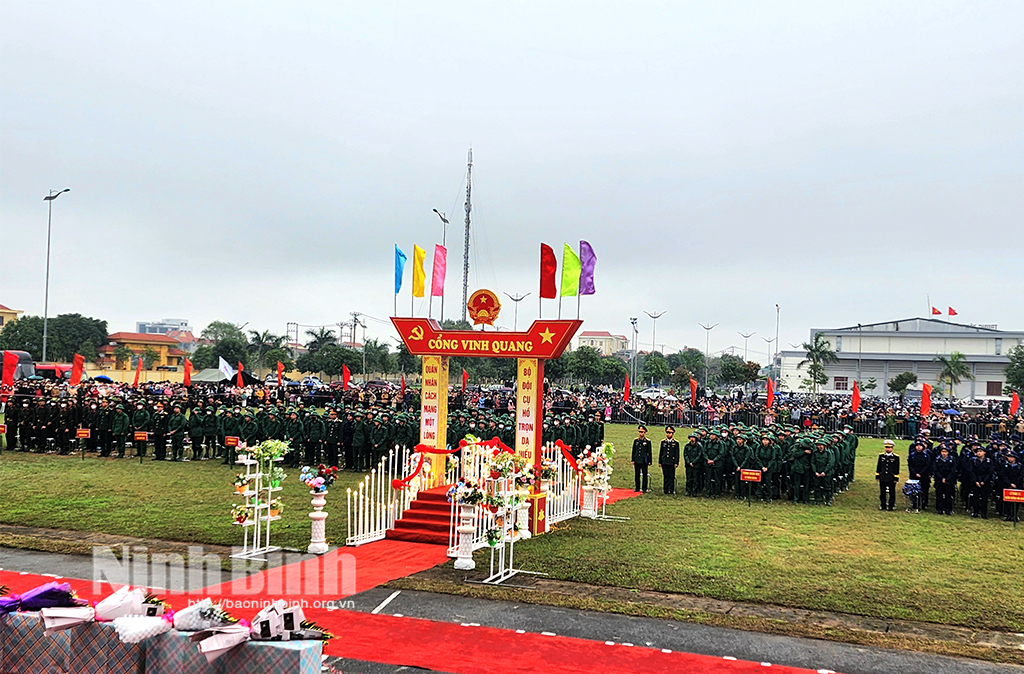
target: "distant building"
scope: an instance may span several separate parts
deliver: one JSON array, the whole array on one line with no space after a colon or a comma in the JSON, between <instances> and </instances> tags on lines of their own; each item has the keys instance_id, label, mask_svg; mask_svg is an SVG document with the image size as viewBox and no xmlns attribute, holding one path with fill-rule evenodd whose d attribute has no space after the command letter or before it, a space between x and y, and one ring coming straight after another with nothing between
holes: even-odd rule
<instances>
[{"instance_id":1,"label":"distant building","mask_svg":"<svg viewBox=\"0 0 1024 674\"><path fill-rule=\"evenodd\" d=\"M919 392L923 382L932 385L936 395L948 389L936 382L942 366L934 360L937 355L948 356L955 351L964 355L974 379L965 379L953 388L956 397L982 400L1003 399L1002 390L1006 383L1005 369L1009 361L1008 352L1024 341L1024 332L1002 331L995 326L967 325L929 318L912 318L901 320L833 329L812 329L809 336L812 343L817 333L824 334L839 359L838 363L826 365L827 382L818 390L830 394L847 394L851 392L855 379L863 385L871 378L876 379L877 389L863 393L885 397L889 396L888 381L904 371L917 374L918 383L911 388ZM807 369L796 367L805 357L804 351L783 351L780 355L781 365L780 388L796 391L807 376Z\"/></svg>"},{"instance_id":2,"label":"distant building","mask_svg":"<svg viewBox=\"0 0 1024 674\"><path fill-rule=\"evenodd\" d=\"M24 311L11 309L3 305L0 305L0 329L7 324L16 321L21 313Z\"/></svg>"},{"instance_id":3,"label":"distant building","mask_svg":"<svg viewBox=\"0 0 1024 674\"><path fill-rule=\"evenodd\" d=\"M197 347L202 343L206 343L207 341L195 337L191 331L185 330L171 330L164 335L177 341L180 349L186 353L190 354L194 353Z\"/></svg>"},{"instance_id":4,"label":"distant building","mask_svg":"<svg viewBox=\"0 0 1024 674\"><path fill-rule=\"evenodd\" d=\"M135 354L141 354L149 347L159 354L152 367L175 367L182 366L186 354L179 348L176 340L164 335L126 332L119 332L108 335L106 344L98 349L98 364L105 369L129 369L132 364L123 362L119 365L114 357L114 351L119 346L125 346Z\"/></svg>"},{"instance_id":5,"label":"distant building","mask_svg":"<svg viewBox=\"0 0 1024 674\"><path fill-rule=\"evenodd\" d=\"M629 350L629 343L626 337L621 335L614 335L606 331L583 331L577 337L577 348L585 346L596 349L601 356L611 356Z\"/></svg>"},{"instance_id":6,"label":"distant building","mask_svg":"<svg viewBox=\"0 0 1024 674\"><path fill-rule=\"evenodd\" d=\"M187 319L165 318L158 322L137 322L137 333L150 334L161 334L165 335L171 331L188 332L192 331Z\"/></svg>"}]
</instances>

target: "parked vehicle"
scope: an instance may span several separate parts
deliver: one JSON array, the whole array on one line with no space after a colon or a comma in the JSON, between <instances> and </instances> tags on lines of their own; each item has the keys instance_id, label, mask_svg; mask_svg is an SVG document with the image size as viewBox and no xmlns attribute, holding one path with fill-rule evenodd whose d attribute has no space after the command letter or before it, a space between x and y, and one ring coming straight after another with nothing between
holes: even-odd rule
<instances>
[{"instance_id":1,"label":"parked vehicle","mask_svg":"<svg viewBox=\"0 0 1024 674\"><path fill-rule=\"evenodd\" d=\"M2 357L9 353L13 354L19 359L13 376L14 380L25 379L36 375L35 366L33 362L32 357L28 352L22 351L13 350L9 351L0 351L0 362L2 362Z\"/></svg>"}]
</instances>

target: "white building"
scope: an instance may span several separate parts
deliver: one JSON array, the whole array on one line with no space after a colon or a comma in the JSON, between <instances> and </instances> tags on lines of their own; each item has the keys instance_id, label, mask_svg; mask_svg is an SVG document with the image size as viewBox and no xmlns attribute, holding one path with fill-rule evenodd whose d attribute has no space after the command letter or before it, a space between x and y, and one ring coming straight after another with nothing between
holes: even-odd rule
<instances>
[{"instance_id":1,"label":"white building","mask_svg":"<svg viewBox=\"0 0 1024 674\"><path fill-rule=\"evenodd\" d=\"M166 334L172 331L188 332L192 331L188 319L172 318L165 318L160 321L144 322L137 322L137 327L136 332L147 334Z\"/></svg>"},{"instance_id":2,"label":"white building","mask_svg":"<svg viewBox=\"0 0 1024 674\"><path fill-rule=\"evenodd\" d=\"M601 356L610 356L629 349L629 343L625 336L619 335L613 335L606 331L583 331L577 335L577 348L585 346L596 349Z\"/></svg>"},{"instance_id":3,"label":"white building","mask_svg":"<svg viewBox=\"0 0 1024 674\"><path fill-rule=\"evenodd\" d=\"M993 325L966 325L928 318L912 318L889 322L860 325L836 329L811 329L810 342L819 333L824 334L840 361L827 365L825 371L829 381L818 389L823 393L850 393L855 380L859 381L864 395L889 396L888 381L904 371L917 374L918 383L910 388L919 392L923 383L931 384L938 395L947 389L936 382L942 366L933 360L940 355L947 356L954 352L963 353L974 378L964 380L954 388L956 397L982 400L1007 398L1001 394L1006 382L1005 367L1009 363L1008 352L1024 342L1024 332L1000 331ZM781 356L780 390L800 390L801 382L808 378L807 369L796 367L805 357L804 351L782 351ZM877 388L871 391L863 391L863 387L872 377L876 380Z\"/></svg>"}]
</instances>

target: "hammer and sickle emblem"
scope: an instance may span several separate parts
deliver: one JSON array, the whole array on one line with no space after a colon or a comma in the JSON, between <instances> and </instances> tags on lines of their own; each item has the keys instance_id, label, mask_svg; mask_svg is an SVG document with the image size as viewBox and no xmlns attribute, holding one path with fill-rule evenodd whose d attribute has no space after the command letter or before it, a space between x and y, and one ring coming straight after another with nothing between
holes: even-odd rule
<instances>
[{"instance_id":1,"label":"hammer and sickle emblem","mask_svg":"<svg viewBox=\"0 0 1024 674\"><path fill-rule=\"evenodd\" d=\"M423 330L421 326L414 326L410 334L410 340L415 341L420 341L424 338L424 334Z\"/></svg>"}]
</instances>

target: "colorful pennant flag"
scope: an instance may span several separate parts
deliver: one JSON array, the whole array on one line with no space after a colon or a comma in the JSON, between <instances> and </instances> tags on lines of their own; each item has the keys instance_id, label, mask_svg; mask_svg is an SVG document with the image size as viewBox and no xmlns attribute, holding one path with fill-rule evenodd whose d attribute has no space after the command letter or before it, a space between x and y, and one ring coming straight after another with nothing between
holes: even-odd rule
<instances>
[{"instance_id":1,"label":"colorful pennant flag","mask_svg":"<svg viewBox=\"0 0 1024 674\"><path fill-rule=\"evenodd\" d=\"M396 243L395 248L395 283L394 294L398 295L401 289L405 264L408 257L400 250Z\"/></svg>"},{"instance_id":2,"label":"colorful pennant flag","mask_svg":"<svg viewBox=\"0 0 1024 674\"><path fill-rule=\"evenodd\" d=\"M580 245L581 274L579 291L580 295L592 295L596 293L594 279L597 257L592 247L587 241L581 240Z\"/></svg>"},{"instance_id":3,"label":"colorful pennant flag","mask_svg":"<svg viewBox=\"0 0 1024 674\"><path fill-rule=\"evenodd\" d=\"M552 248L546 244L541 243L540 291L540 297L546 299L553 299L557 297L558 293L556 283L557 260Z\"/></svg>"},{"instance_id":4,"label":"colorful pennant flag","mask_svg":"<svg viewBox=\"0 0 1024 674\"><path fill-rule=\"evenodd\" d=\"M624 402L628 402L630 397L630 381L628 373L625 378L623 398Z\"/></svg>"},{"instance_id":5,"label":"colorful pennant flag","mask_svg":"<svg viewBox=\"0 0 1024 674\"><path fill-rule=\"evenodd\" d=\"M920 413L923 418L930 413L931 404L932 386L926 383L924 383L922 387L922 398L920 408Z\"/></svg>"},{"instance_id":6,"label":"colorful pennant flag","mask_svg":"<svg viewBox=\"0 0 1024 674\"><path fill-rule=\"evenodd\" d=\"M561 297L569 297L578 295L579 284L581 271L581 262L579 257L575 252L567 243L563 247L562 268L560 294Z\"/></svg>"},{"instance_id":7,"label":"colorful pennant flag","mask_svg":"<svg viewBox=\"0 0 1024 674\"><path fill-rule=\"evenodd\" d=\"M766 407L771 408L774 402L775 386L773 380L769 377L767 380L767 394Z\"/></svg>"},{"instance_id":8,"label":"colorful pennant flag","mask_svg":"<svg viewBox=\"0 0 1024 674\"><path fill-rule=\"evenodd\" d=\"M861 402L861 395L858 383L855 379L853 386L852 401L852 413L858 413Z\"/></svg>"},{"instance_id":9,"label":"colorful pennant flag","mask_svg":"<svg viewBox=\"0 0 1024 674\"><path fill-rule=\"evenodd\" d=\"M193 367L192 361L186 358L184 361L184 371L183 386L191 386L191 375Z\"/></svg>"},{"instance_id":10,"label":"colorful pennant flag","mask_svg":"<svg viewBox=\"0 0 1024 674\"><path fill-rule=\"evenodd\" d=\"M948 307L948 315L950 316L954 316L958 315L958 313L954 308L950 307Z\"/></svg>"},{"instance_id":11,"label":"colorful pennant flag","mask_svg":"<svg viewBox=\"0 0 1024 674\"><path fill-rule=\"evenodd\" d=\"M73 364L69 382L70 386L77 386L81 382L84 366L84 358L82 355L75 353L73 359Z\"/></svg>"},{"instance_id":12,"label":"colorful pennant flag","mask_svg":"<svg viewBox=\"0 0 1024 674\"><path fill-rule=\"evenodd\" d=\"M425 271L424 267L425 255L425 250L414 244L414 252L412 276L412 291L413 297L424 297L425 293Z\"/></svg>"},{"instance_id":13,"label":"colorful pennant flag","mask_svg":"<svg viewBox=\"0 0 1024 674\"><path fill-rule=\"evenodd\" d=\"M444 296L444 290L446 271L446 248L441 245L435 245L434 250L434 256L432 272L431 296Z\"/></svg>"},{"instance_id":14,"label":"colorful pennant flag","mask_svg":"<svg viewBox=\"0 0 1024 674\"><path fill-rule=\"evenodd\" d=\"M940 310L933 306L932 308L931 306L931 311L932 315L941 315L942 312Z\"/></svg>"}]
</instances>

